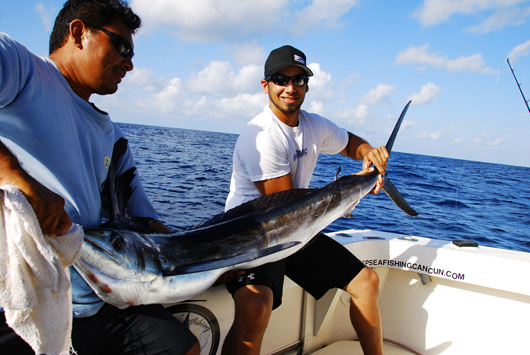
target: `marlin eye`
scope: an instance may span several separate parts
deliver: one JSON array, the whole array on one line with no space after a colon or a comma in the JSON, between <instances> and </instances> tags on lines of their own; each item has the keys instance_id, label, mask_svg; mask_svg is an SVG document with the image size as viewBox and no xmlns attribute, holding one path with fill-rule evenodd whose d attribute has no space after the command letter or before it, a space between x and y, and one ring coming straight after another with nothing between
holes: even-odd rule
<instances>
[{"instance_id":1,"label":"marlin eye","mask_svg":"<svg viewBox=\"0 0 530 355\"><path fill-rule=\"evenodd\" d=\"M156 254L151 250L146 250L146 255L149 259L154 260L156 259Z\"/></svg>"},{"instance_id":2,"label":"marlin eye","mask_svg":"<svg viewBox=\"0 0 530 355\"><path fill-rule=\"evenodd\" d=\"M124 239L120 234L114 233L113 233L110 238L110 242L112 246L116 251L120 251L124 248L126 243Z\"/></svg>"}]
</instances>

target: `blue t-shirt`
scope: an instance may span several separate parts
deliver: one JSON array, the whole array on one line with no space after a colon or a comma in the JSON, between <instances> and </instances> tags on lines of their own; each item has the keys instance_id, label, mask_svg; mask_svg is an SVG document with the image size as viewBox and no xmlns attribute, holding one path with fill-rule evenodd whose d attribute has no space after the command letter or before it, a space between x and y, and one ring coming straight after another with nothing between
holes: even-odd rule
<instances>
[{"instance_id":1,"label":"blue t-shirt","mask_svg":"<svg viewBox=\"0 0 530 355\"><path fill-rule=\"evenodd\" d=\"M72 221L88 229L97 227L102 223L100 189L106 178L114 143L124 134L111 120L108 114L97 109L74 93L66 80L52 60L34 55L23 46L5 34L0 33L0 141L8 147L18 159L24 169L34 178L51 190L65 198L65 209ZM72 267L71 269L72 293L75 316L88 316L96 313L103 303ZM158 215L150 203L137 175L132 184L135 191L129 202L128 212L132 216L158 219ZM136 165L132 154L129 149L118 167L118 173Z\"/></svg>"}]
</instances>

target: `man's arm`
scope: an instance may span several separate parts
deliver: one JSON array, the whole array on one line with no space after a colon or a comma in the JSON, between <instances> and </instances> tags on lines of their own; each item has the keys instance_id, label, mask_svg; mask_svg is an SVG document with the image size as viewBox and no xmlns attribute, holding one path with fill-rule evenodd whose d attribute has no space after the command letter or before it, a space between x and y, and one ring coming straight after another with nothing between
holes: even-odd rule
<instances>
[{"instance_id":1,"label":"man's arm","mask_svg":"<svg viewBox=\"0 0 530 355\"><path fill-rule=\"evenodd\" d=\"M291 173L277 178L272 179L254 182L254 183L261 195L266 195L277 192L282 191L289 190L293 188Z\"/></svg>"},{"instance_id":2,"label":"man's arm","mask_svg":"<svg viewBox=\"0 0 530 355\"><path fill-rule=\"evenodd\" d=\"M373 164L377 169L383 175L386 171L389 154L384 145L377 148L372 147L367 141L349 132L348 133L349 139L346 147L340 153L345 156L355 160L363 160L363 171L367 171ZM374 194L377 194L383 186L384 182L382 176L380 176L376 186L373 191Z\"/></svg>"},{"instance_id":3,"label":"man's arm","mask_svg":"<svg viewBox=\"0 0 530 355\"><path fill-rule=\"evenodd\" d=\"M154 220L149 223L149 227L158 233L162 233L167 234L172 232L167 226L160 221L158 220Z\"/></svg>"},{"instance_id":4,"label":"man's arm","mask_svg":"<svg viewBox=\"0 0 530 355\"><path fill-rule=\"evenodd\" d=\"M16 187L23 193L34 210L42 230L43 234L55 235L59 236L65 234L72 224L71 220L64 209L65 202L63 198L50 190L29 175L21 166L18 160L4 144L0 141L0 185L10 185Z\"/></svg>"},{"instance_id":5,"label":"man's arm","mask_svg":"<svg viewBox=\"0 0 530 355\"><path fill-rule=\"evenodd\" d=\"M348 131L349 140L347 146L340 153L345 156L355 160L363 160L363 169L368 169L373 164L378 169L381 174L384 174L386 170L387 162L389 155L384 145L377 148L372 147L367 141L349 132Z\"/></svg>"}]
</instances>

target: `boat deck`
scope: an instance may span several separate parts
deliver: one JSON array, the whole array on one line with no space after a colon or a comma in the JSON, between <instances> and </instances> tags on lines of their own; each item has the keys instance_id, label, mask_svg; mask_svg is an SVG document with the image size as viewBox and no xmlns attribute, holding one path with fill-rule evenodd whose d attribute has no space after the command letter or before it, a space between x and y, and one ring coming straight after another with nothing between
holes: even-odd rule
<instances>
[{"instance_id":1,"label":"boat deck","mask_svg":"<svg viewBox=\"0 0 530 355\"><path fill-rule=\"evenodd\" d=\"M472 243L454 243L447 241L366 230L362 231L348 230L330 234L369 267L373 267L379 276L380 292L379 302L382 316L385 354L395 355L410 354L432 355L443 354L515 354L528 353L528 328L515 326L517 319L530 319L530 283L525 281L530 273L530 253L491 248ZM322 355L363 354L349 317L350 295L341 290L331 290L317 301L291 280L285 278L282 305L272 313L260 353L271 355L294 355L305 354ZM185 303L174 306L181 309L173 313L188 322L201 343L203 355L219 354L223 341L233 321L233 300L224 287L212 287L208 291Z\"/></svg>"},{"instance_id":2,"label":"boat deck","mask_svg":"<svg viewBox=\"0 0 530 355\"><path fill-rule=\"evenodd\" d=\"M311 355L334 355L353 354L351 355L359 354L363 355L363 352L359 342L357 341L338 341L315 352ZM384 341L384 351L385 355L400 355L421 354L410 349L407 349L403 346L401 346L392 342Z\"/></svg>"}]
</instances>

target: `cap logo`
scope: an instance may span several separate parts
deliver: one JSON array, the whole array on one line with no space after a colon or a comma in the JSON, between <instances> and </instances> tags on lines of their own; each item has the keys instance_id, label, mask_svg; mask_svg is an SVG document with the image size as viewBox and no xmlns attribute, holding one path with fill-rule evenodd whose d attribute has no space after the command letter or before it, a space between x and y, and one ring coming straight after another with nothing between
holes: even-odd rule
<instances>
[{"instance_id":1,"label":"cap logo","mask_svg":"<svg viewBox=\"0 0 530 355\"><path fill-rule=\"evenodd\" d=\"M295 54L294 55L294 60L298 62L299 62L305 66L306 64L305 65L305 61L302 57Z\"/></svg>"}]
</instances>

